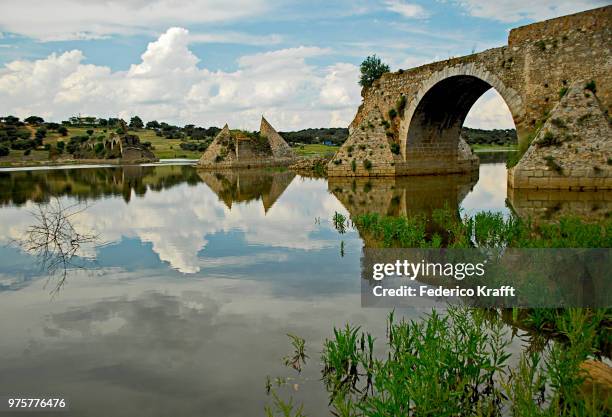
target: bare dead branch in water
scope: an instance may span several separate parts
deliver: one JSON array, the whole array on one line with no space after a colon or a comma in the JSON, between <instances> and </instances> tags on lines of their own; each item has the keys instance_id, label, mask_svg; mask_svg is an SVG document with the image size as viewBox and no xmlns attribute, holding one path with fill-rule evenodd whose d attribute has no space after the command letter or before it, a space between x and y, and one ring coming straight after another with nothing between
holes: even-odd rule
<instances>
[{"instance_id":1,"label":"bare dead branch in water","mask_svg":"<svg viewBox=\"0 0 612 417\"><path fill-rule=\"evenodd\" d=\"M35 223L27 228L22 238L12 241L19 247L36 258L42 270L46 271L49 276L47 283L55 276L59 276L57 283L51 291L52 296L57 294L64 285L69 268L85 268L73 262L74 258L79 256L81 246L87 244L94 245L99 242L98 234L82 234L77 231L72 222L73 217L87 209L87 204L76 203L65 207L57 197L47 204L37 204L36 210L31 212Z\"/></svg>"}]
</instances>

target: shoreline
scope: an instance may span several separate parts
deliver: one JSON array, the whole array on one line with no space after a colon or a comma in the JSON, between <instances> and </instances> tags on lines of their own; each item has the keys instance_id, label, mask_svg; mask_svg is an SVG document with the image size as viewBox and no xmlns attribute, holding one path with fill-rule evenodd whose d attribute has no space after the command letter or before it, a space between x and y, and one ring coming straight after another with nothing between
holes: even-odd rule
<instances>
[{"instance_id":1,"label":"shoreline","mask_svg":"<svg viewBox=\"0 0 612 417\"><path fill-rule=\"evenodd\" d=\"M155 161L141 161L137 160L131 161L123 161L120 159L82 159L34 160L6 161L0 161L0 171L18 168L26 169L30 168L34 169L48 167L77 166L88 166L92 165L101 166L125 166L172 163L197 163L198 159L186 158L160 158ZM513 152L517 150L516 148L501 148L489 147L491 148L471 149L475 153L496 153ZM322 157L322 155L310 154L300 156L307 159L311 158Z\"/></svg>"},{"instance_id":2,"label":"shoreline","mask_svg":"<svg viewBox=\"0 0 612 417\"><path fill-rule=\"evenodd\" d=\"M103 167L136 166L151 166L167 164L193 164L197 163L198 159L168 158L166 159L159 159L155 161L122 161L119 159L110 160L104 159L56 160L20 161L5 163L0 163L0 172L5 171L28 170L36 170L50 168L76 168Z\"/></svg>"}]
</instances>

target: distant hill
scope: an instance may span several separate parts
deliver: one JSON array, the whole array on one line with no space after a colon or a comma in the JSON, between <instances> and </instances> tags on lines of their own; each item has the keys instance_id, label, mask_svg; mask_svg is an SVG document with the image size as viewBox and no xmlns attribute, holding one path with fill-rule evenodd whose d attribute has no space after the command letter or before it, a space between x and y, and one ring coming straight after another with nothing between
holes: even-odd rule
<instances>
[{"instance_id":1,"label":"distant hill","mask_svg":"<svg viewBox=\"0 0 612 417\"><path fill-rule=\"evenodd\" d=\"M163 142L164 139L181 141L178 146L182 151L204 152L221 129L215 126L206 128L189 124L181 127L158 121L149 121L145 125L137 115L131 119L129 124L121 119L104 119L93 117L75 117L61 123L45 122L41 117L31 116L22 121L14 116L0 116L0 157L8 155L12 150L26 151L26 156L31 150L44 148L49 151L48 134L69 145L79 139L81 143L89 137L68 137L68 130L73 128L86 129L90 137L94 133L107 136L121 126L127 126L131 132L146 136L154 136ZM279 132L289 145L325 144L338 146L343 144L348 136L348 128L308 128L299 131ZM463 138L471 145L511 145L517 143L516 131L512 129L483 130L464 127L462 131ZM67 153L73 153L77 148L73 146ZM149 141L143 145L152 145ZM64 152L62 147L58 153ZM150 135L142 134L149 131Z\"/></svg>"},{"instance_id":2,"label":"distant hill","mask_svg":"<svg viewBox=\"0 0 612 417\"><path fill-rule=\"evenodd\" d=\"M278 132L289 144L295 144L299 143L304 144L316 144L330 142L335 145L341 145L348 138L348 128L310 128L297 131L287 132Z\"/></svg>"},{"instance_id":3,"label":"distant hill","mask_svg":"<svg viewBox=\"0 0 612 417\"><path fill-rule=\"evenodd\" d=\"M348 136L348 128L311 128L297 131L287 132L279 132L288 143L293 144L301 143L302 144L314 144L323 143L328 141L335 145L342 145ZM464 127L462 130L462 137L470 144L495 144L502 145L517 144L516 130L512 129L503 129L487 130Z\"/></svg>"},{"instance_id":4,"label":"distant hill","mask_svg":"<svg viewBox=\"0 0 612 417\"><path fill-rule=\"evenodd\" d=\"M466 127L462 127L462 136L468 144L493 144L502 145L517 144L517 137L515 129L497 129L491 130L475 129Z\"/></svg>"}]
</instances>

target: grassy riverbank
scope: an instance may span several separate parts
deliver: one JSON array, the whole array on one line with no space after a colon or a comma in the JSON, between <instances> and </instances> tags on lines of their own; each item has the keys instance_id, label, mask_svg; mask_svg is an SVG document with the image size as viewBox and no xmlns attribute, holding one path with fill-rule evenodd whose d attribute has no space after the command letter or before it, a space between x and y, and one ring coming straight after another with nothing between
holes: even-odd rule
<instances>
[{"instance_id":1,"label":"grassy riverbank","mask_svg":"<svg viewBox=\"0 0 612 417\"><path fill-rule=\"evenodd\" d=\"M331 146L320 144L306 144L304 145L300 145L293 148L295 152L298 156L311 157L324 157L331 154L332 155L339 150L339 146Z\"/></svg>"},{"instance_id":2,"label":"grassy riverbank","mask_svg":"<svg viewBox=\"0 0 612 417\"><path fill-rule=\"evenodd\" d=\"M477 153L480 152L505 152L505 151L509 152L518 150L518 145L509 144L507 145L488 144L484 145L480 144L471 144L470 146L473 151Z\"/></svg>"},{"instance_id":3,"label":"grassy riverbank","mask_svg":"<svg viewBox=\"0 0 612 417\"><path fill-rule=\"evenodd\" d=\"M11 150L10 155L0 157L0 167L13 167L80 164L103 163L117 163L116 161L108 160L88 161L75 159L70 154L63 154L50 160L48 150L32 150L28 152L21 150ZM179 139L171 139L156 135L154 130L148 129L132 129L129 133L138 135L142 143L150 142L154 153L158 159L200 159L202 152L182 149L180 146L183 141ZM58 141L68 142L69 138L73 136L86 136L88 130L93 130L92 136L109 135L109 130L101 128L81 127L70 127L68 136L61 136L57 131L49 131L43 143L55 147ZM339 147L320 144L307 144L294 147L296 154L300 156L311 157L322 157L336 152Z\"/></svg>"}]
</instances>

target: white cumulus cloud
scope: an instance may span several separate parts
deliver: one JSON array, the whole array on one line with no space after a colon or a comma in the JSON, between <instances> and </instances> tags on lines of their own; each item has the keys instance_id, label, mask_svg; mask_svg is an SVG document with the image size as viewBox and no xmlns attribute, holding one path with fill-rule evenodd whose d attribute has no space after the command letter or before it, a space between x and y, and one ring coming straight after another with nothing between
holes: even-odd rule
<instances>
[{"instance_id":1,"label":"white cumulus cloud","mask_svg":"<svg viewBox=\"0 0 612 417\"><path fill-rule=\"evenodd\" d=\"M317 67L309 64L307 60L331 53L330 49L304 46L242 56L238 61L238 70L231 72L207 70L205 59L200 59L189 49L190 35L188 30L173 26L148 45L139 62L134 64L126 71L112 71L109 67L86 64L86 58L80 50L73 50L32 61L20 60L8 63L0 72L0 114L14 114L20 117L36 114L52 120L61 120L80 113L104 117L117 116L127 118L137 113L146 120L157 119L179 124L222 125L227 122L232 126L253 129L257 128L261 114L265 114L276 127L282 130L331 125L346 126L351 120L360 101L359 87L357 83L358 68L353 64L339 63L325 67Z\"/></svg>"},{"instance_id":2,"label":"white cumulus cloud","mask_svg":"<svg viewBox=\"0 0 612 417\"><path fill-rule=\"evenodd\" d=\"M464 122L464 126L483 129L514 129L515 125L508 107L504 100L495 89L490 89L479 98L470 110Z\"/></svg>"}]
</instances>

